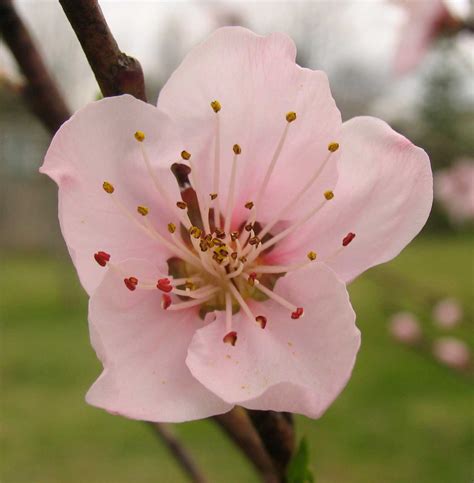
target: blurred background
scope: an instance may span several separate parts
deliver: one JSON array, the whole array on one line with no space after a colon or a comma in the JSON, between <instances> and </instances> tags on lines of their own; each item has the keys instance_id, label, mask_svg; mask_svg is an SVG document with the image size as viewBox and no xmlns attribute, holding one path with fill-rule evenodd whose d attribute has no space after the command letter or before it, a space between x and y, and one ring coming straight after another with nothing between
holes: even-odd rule
<instances>
[{"instance_id":1,"label":"blurred background","mask_svg":"<svg viewBox=\"0 0 474 483\"><path fill-rule=\"evenodd\" d=\"M102 1L101 6L121 49L142 62L150 102L155 102L160 89L189 49L221 25L243 25L262 35L276 30L290 34L298 46L298 64L328 72L333 94L344 119L366 114L381 117L429 153L435 174L435 206L425 230L395 261L369 271L349 287L364 340L352 380L338 400L319 421L297 417L297 434L308 436L312 464L318 483L358 483L379 482L448 483L472 481L474 451L472 366L474 297L474 127L473 34L467 29L452 29L453 22L472 22L472 7L468 0L446 1L442 15L450 21L427 25L427 10L437 8L438 0L387 1L381 0L336 0L304 2L214 2ZM87 301L70 262L57 223L57 187L38 171L51 137L28 109L18 92L23 81L6 47L0 43L0 280L1 446L0 477L1 483L126 482L179 482L187 480L145 424L115 417L84 404L84 394L101 370L89 342L87 330ZM96 81L58 2L34 0L15 2L72 111L99 97ZM257 482L252 469L211 420L174 426L213 482ZM417 48L415 32L430 32Z\"/></svg>"}]
</instances>

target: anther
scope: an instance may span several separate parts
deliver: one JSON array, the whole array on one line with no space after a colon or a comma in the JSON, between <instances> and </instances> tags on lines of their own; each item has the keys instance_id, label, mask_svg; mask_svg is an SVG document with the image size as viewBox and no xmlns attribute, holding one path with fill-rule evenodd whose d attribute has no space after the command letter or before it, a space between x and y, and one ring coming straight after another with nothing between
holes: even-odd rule
<instances>
[{"instance_id":1,"label":"anther","mask_svg":"<svg viewBox=\"0 0 474 483\"><path fill-rule=\"evenodd\" d=\"M177 207L183 210L185 210L187 207L187 203L183 201L178 201L176 204Z\"/></svg>"},{"instance_id":2,"label":"anther","mask_svg":"<svg viewBox=\"0 0 474 483\"><path fill-rule=\"evenodd\" d=\"M326 199L327 200L332 200L330 199L334 198L334 194L333 191L329 190L325 192L324 191L324 196Z\"/></svg>"},{"instance_id":3,"label":"anther","mask_svg":"<svg viewBox=\"0 0 474 483\"><path fill-rule=\"evenodd\" d=\"M181 153L181 156L183 160L189 160L191 158L191 154L185 150L184 149Z\"/></svg>"},{"instance_id":4,"label":"anther","mask_svg":"<svg viewBox=\"0 0 474 483\"><path fill-rule=\"evenodd\" d=\"M355 233L349 232L344 238L343 237L342 244L344 247L349 245L355 237L356 236Z\"/></svg>"},{"instance_id":5,"label":"anther","mask_svg":"<svg viewBox=\"0 0 474 483\"><path fill-rule=\"evenodd\" d=\"M224 336L223 341L225 343L230 344L233 346L235 346L237 339L237 332L233 331L231 331Z\"/></svg>"},{"instance_id":6,"label":"anther","mask_svg":"<svg viewBox=\"0 0 474 483\"><path fill-rule=\"evenodd\" d=\"M136 131L134 135L135 139L140 142L143 142L145 138L145 136L144 132L139 130L140 131Z\"/></svg>"},{"instance_id":7,"label":"anther","mask_svg":"<svg viewBox=\"0 0 474 483\"><path fill-rule=\"evenodd\" d=\"M244 264L247 262L247 257L243 256L239 258L239 261Z\"/></svg>"},{"instance_id":8,"label":"anther","mask_svg":"<svg viewBox=\"0 0 474 483\"><path fill-rule=\"evenodd\" d=\"M210 193L209 195L211 200L215 200L217 198L218 194L216 193Z\"/></svg>"},{"instance_id":9,"label":"anther","mask_svg":"<svg viewBox=\"0 0 474 483\"><path fill-rule=\"evenodd\" d=\"M173 287L171 284L171 283L170 279L166 278L162 278L164 279L159 279L157 282L157 288L162 291L168 293L172 291Z\"/></svg>"},{"instance_id":10,"label":"anther","mask_svg":"<svg viewBox=\"0 0 474 483\"><path fill-rule=\"evenodd\" d=\"M218 229L215 229L215 233L216 237L220 239L224 239L226 238L226 234L225 232Z\"/></svg>"},{"instance_id":11,"label":"anther","mask_svg":"<svg viewBox=\"0 0 474 483\"><path fill-rule=\"evenodd\" d=\"M263 330L266 326L267 322L267 318L264 316L260 315L255 318L255 319L257 323L259 323L260 326Z\"/></svg>"},{"instance_id":12,"label":"anther","mask_svg":"<svg viewBox=\"0 0 474 483\"><path fill-rule=\"evenodd\" d=\"M191 290L195 290L196 288L196 284L194 284L194 283L190 281L186 281L185 284L185 288Z\"/></svg>"},{"instance_id":13,"label":"anther","mask_svg":"<svg viewBox=\"0 0 474 483\"><path fill-rule=\"evenodd\" d=\"M230 233L231 239L231 240L235 242L239 237L239 232L235 231Z\"/></svg>"},{"instance_id":14,"label":"anther","mask_svg":"<svg viewBox=\"0 0 474 483\"><path fill-rule=\"evenodd\" d=\"M298 319L304 315L304 311L302 307L298 307L295 311L291 313L291 318L294 319Z\"/></svg>"},{"instance_id":15,"label":"anther","mask_svg":"<svg viewBox=\"0 0 474 483\"><path fill-rule=\"evenodd\" d=\"M311 261L312 261L316 260L317 256L316 252L312 251L310 251L307 255L308 259Z\"/></svg>"},{"instance_id":16,"label":"anther","mask_svg":"<svg viewBox=\"0 0 474 483\"><path fill-rule=\"evenodd\" d=\"M213 238L212 241L213 246L219 246L217 247L224 245L224 241L223 243L219 238Z\"/></svg>"},{"instance_id":17,"label":"anther","mask_svg":"<svg viewBox=\"0 0 474 483\"><path fill-rule=\"evenodd\" d=\"M164 293L162 296L162 300L161 305L164 310L168 309L170 306L172 302L172 300L170 296L168 294Z\"/></svg>"},{"instance_id":18,"label":"anther","mask_svg":"<svg viewBox=\"0 0 474 483\"><path fill-rule=\"evenodd\" d=\"M137 212L143 216L145 216L149 213L149 209L147 207L143 206L138 206L137 208Z\"/></svg>"},{"instance_id":19,"label":"anther","mask_svg":"<svg viewBox=\"0 0 474 483\"><path fill-rule=\"evenodd\" d=\"M221 109L221 104L216 100L215 100L210 103L210 104L215 113L218 113Z\"/></svg>"},{"instance_id":20,"label":"anther","mask_svg":"<svg viewBox=\"0 0 474 483\"><path fill-rule=\"evenodd\" d=\"M104 191L109 194L112 194L114 191L114 186L110 183L106 181L104 181L102 186L103 186Z\"/></svg>"},{"instance_id":21,"label":"anther","mask_svg":"<svg viewBox=\"0 0 474 483\"><path fill-rule=\"evenodd\" d=\"M330 142L328 146L328 150L331 152L334 152L338 150L339 148L339 143L335 142Z\"/></svg>"},{"instance_id":22,"label":"anther","mask_svg":"<svg viewBox=\"0 0 474 483\"><path fill-rule=\"evenodd\" d=\"M260 238L258 236L254 236L249 239L248 243L253 246L253 245L258 246L261 242Z\"/></svg>"},{"instance_id":23,"label":"anther","mask_svg":"<svg viewBox=\"0 0 474 483\"><path fill-rule=\"evenodd\" d=\"M201 251L204 252L206 252L209 248L209 244L206 239L201 239L199 243Z\"/></svg>"},{"instance_id":24,"label":"anther","mask_svg":"<svg viewBox=\"0 0 474 483\"><path fill-rule=\"evenodd\" d=\"M230 255L233 260L236 260L238 256L238 253L236 252L232 252L231 255Z\"/></svg>"},{"instance_id":25,"label":"anther","mask_svg":"<svg viewBox=\"0 0 474 483\"><path fill-rule=\"evenodd\" d=\"M233 151L236 155L240 155L242 151L240 145L236 144L234 144L233 147Z\"/></svg>"},{"instance_id":26,"label":"anther","mask_svg":"<svg viewBox=\"0 0 474 483\"><path fill-rule=\"evenodd\" d=\"M249 275L247 280L250 286L254 286L255 285L255 281L257 277L257 273L253 272L252 271Z\"/></svg>"},{"instance_id":27,"label":"anther","mask_svg":"<svg viewBox=\"0 0 474 483\"><path fill-rule=\"evenodd\" d=\"M168 223L167 227L168 231L172 234L176 231L176 225L172 223Z\"/></svg>"},{"instance_id":28,"label":"anther","mask_svg":"<svg viewBox=\"0 0 474 483\"><path fill-rule=\"evenodd\" d=\"M136 288L138 284L138 280L137 278L132 276L132 277L125 278L124 281L125 286L131 291L134 291Z\"/></svg>"},{"instance_id":29,"label":"anther","mask_svg":"<svg viewBox=\"0 0 474 483\"><path fill-rule=\"evenodd\" d=\"M189 234L195 238L195 239L199 239L201 237L202 231L202 230L195 226L191 226L189 230Z\"/></svg>"},{"instance_id":30,"label":"anther","mask_svg":"<svg viewBox=\"0 0 474 483\"><path fill-rule=\"evenodd\" d=\"M103 251L100 251L94 254L94 258L99 265L103 267L106 266L107 263L110 259L110 254L107 253Z\"/></svg>"},{"instance_id":31,"label":"anther","mask_svg":"<svg viewBox=\"0 0 474 483\"><path fill-rule=\"evenodd\" d=\"M245 230L249 232L253 229L253 225L254 224L250 223L246 225L245 226Z\"/></svg>"},{"instance_id":32,"label":"anther","mask_svg":"<svg viewBox=\"0 0 474 483\"><path fill-rule=\"evenodd\" d=\"M249 209L249 210L253 208L254 204L252 201L247 201L249 202L246 202L244 206L245 206L245 208Z\"/></svg>"},{"instance_id":33,"label":"anther","mask_svg":"<svg viewBox=\"0 0 474 483\"><path fill-rule=\"evenodd\" d=\"M297 116L296 113L291 111L286 114L286 119L288 123L290 123L296 120Z\"/></svg>"}]
</instances>

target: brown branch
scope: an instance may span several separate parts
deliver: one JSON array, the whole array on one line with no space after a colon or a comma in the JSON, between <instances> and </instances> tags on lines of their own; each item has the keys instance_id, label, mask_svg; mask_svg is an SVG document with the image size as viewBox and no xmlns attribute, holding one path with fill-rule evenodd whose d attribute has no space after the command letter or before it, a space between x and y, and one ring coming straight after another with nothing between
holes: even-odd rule
<instances>
[{"instance_id":1,"label":"brown branch","mask_svg":"<svg viewBox=\"0 0 474 483\"><path fill-rule=\"evenodd\" d=\"M285 481L286 470L289 462L295 450L295 438L291 414L271 411L267 411L247 410L248 414L256 430L260 436L267 451L272 459L280 477L280 481Z\"/></svg>"},{"instance_id":2,"label":"brown branch","mask_svg":"<svg viewBox=\"0 0 474 483\"><path fill-rule=\"evenodd\" d=\"M59 0L62 7L71 25L74 30L96 78L103 95L106 97L120 95L126 93L130 94L139 99L146 101L145 87L142 69L139 62L135 59L121 52L106 22L97 0Z\"/></svg>"},{"instance_id":3,"label":"brown branch","mask_svg":"<svg viewBox=\"0 0 474 483\"><path fill-rule=\"evenodd\" d=\"M213 418L236 444L249 459L260 474L264 483L279 483L283 480L277 474L275 467L260 438L252 424L245 410L239 407L236 407L228 413L216 416Z\"/></svg>"},{"instance_id":4,"label":"brown branch","mask_svg":"<svg viewBox=\"0 0 474 483\"><path fill-rule=\"evenodd\" d=\"M11 0L0 0L0 30L2 37L8 46L16 60L22 73L28 82L21 91L25 99L36 116L40 119L50 132L54 134L61 124L70 117L70 112L54 81L49 74L43 61L35 46L34 42L23 22L17 13Z\"/></svg>"},{"instance_id":5,"label":"brown branch","mask_svg":"<svg viewBox=\"0 0 474 483\"><path fill-rule=\"evenodd\" d=\"M174 457L180 466L188 476L191 482L196 483L207 483L206 479L200 471L191 455L189 454L176 437L170 430L166 424L160 423L150 423L150 425L153 429L155 433L167 447Z\"/></svg>"}]
</instances>

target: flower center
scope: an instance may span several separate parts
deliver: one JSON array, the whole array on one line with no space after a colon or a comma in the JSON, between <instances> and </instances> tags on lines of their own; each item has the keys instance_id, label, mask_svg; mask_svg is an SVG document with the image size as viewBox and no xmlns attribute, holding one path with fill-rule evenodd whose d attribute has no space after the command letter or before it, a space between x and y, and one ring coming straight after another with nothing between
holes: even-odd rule
<instances>
[{"instance_id":1,"label":"flower center","mask_svg":"<svg viewBox=\"0 0 474 483\"><path fill-rule=\"evenodd\" d=\"M140 289L161 291L163 310L181 310L197 307L202 318L208 312L216 310L225 311L225 327L223 331L223 342L235 345L238 335L232 328L232 315L241 310L252 323L258 323L263 330L269 321L264 313L254 313L248 303L253 299L259 301L270 299L288 311L289 318L298 319L303 316L305 310L272 291L276 280L287 273L301 268L315 261L318 257L313 250L299 263L285 266L265 263L265 256L274 246L293 233L321 210L335 196L331 190L322 194L320 203L310 209L306 214L279 233L271 233L274 226L296 207L301 199L312 187L330 160L332 154L338 150L339 144L334 142L328 143L328 153L324 161L318 165L305 184L272 219L262 226L258 221L259 209L287 138L290 134L290 126L298 119L295 112L287 113L281 135L268 166L255 200L249 200L244 205L248 212L247 220L239 227L232 227L239 160L243 150L238 143L232 146L232 162L225 205L221 205L219 194L221 185L220 172L221 159L220 118L221 105L217 100L210 103L215 115L214 158L213 166L212 193L204 193L198 171L189 152L184 149L181 153L181 161L171 167L180 187L182 200L173 201L163 188L153 170L145 146L145 133L137 131L134 136L138 143L145 166L162 201L175 216L175 220L169 221L165 235L158 231L148 219L149 207L137 205L135 214L117 199L114 186L108 181L103 182L103 189L112 199L119 211L148 235L174 255L168 260L168 274L160 274L155 281L139 280L135 275L121 273L119 266L110 263L111 255L101 250L93 255L100 266L109 265L123 275L125 287L132 291ZM350 233L344 237L341 247L334 254L350 244L356 234Z\"/></svg>"}]
</instances>

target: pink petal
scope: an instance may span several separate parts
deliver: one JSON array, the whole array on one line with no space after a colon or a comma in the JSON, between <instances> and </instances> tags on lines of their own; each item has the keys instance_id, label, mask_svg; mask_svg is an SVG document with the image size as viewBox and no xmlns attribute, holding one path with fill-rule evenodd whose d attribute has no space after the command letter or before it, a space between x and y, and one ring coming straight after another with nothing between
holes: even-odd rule
<instances>
[{"instance_id":1,"label":"pink petal","mask_svg":"<svg viewBox=\"0 0 474 483\"><path fill-rule=\"evenodd\" d=\"M286 124L285 115L291 111L297 112L297 119L290 126L288 135L259 212L261 220L273 216L280 207L288 202L288 196L294 194L296 188L301 187L326 157L328 144L339 139L341 124L340 114L331 95L327 78L323 72L304 69L295 64L296 49L292 40L285 35L276 33L263 38L241 27L220 28L204 42L190 52L162 90L158 102L158 107L167 113L183 130L183 138L198 167L201 183L206 194L212 192L214 158L215 116L209 103L216 99L221 103L220 119L221 129L221 170L219 196L223 207L227 197L233 144L238 143L243 150L238 160L237 207L249 200L254 201L261 187L266 171ZM326 168L305 200L320 198L325 190L333 187L337 176L335 162L331 162ZM234 227L248 214L242 209L234 214Z\"/></svg>"},{"instance_id":2,"label":"pink petal","mask_svg":"<svg viewBox=\"0 0 474 483\"><path fill-rule=\"evenodd\" d=\"M90 294L99 283L104 272L93 259L93 254L100 250L110 253L112 261L116 262L129 257L142 257L157 263L168 258L170 254L122 214L102 188L103 181L111 182L115 188L114 196L121 201L139 222L144 221L136 211L137 205L146 205L150 210L149 218L160 232L166 229L166 224L174 219L158 194L147 171L134 134L137 130L145 131L146 137L144 143L160 181L173 199L179 199L179 194L175 180L169 169L173 156L179 156L180 145L175 136L175 131L166 116L150 105L126 95L101 100L90 104L76 113L58 131L52 142L40 171L51 177L59 185L59 216L62 232L82 283Z\"/></svg>"},{"instance_id":3,"label":"pink petal","mask_svg":"<svg viewBox=\"0 0 474 483\"><path fill-rule=\"evenodd\" d=\"M176 312L164 311L161 307L161 292L140 289L140 280L153 280L159 272L147 261L129 260L119 266L121 272L138 277L139 283L137 290L131 292L125 287L122 276L114 270L108 270L102 282L91 298L89 316L91 341L104 366L104 372L90 389L86 397L88 403L114 413L135 419L176 422L203 418L230 410L231 406L223 402L194 379L185 364L186 352L195 331L204 325L196 310L190 309Z\"/></svg>"},{"instance_id":4,"label":"pink petal","mask_svg":"<svg viewBox=\"0 0 474 483\"><path fill-rule=\"evenodd\" d=\"M187 364L194 376L210 390L226 401L255 409L297 412L312 417L319 417L338 395L349 380L360 343L360 334L354 323L355 317L345 287L328 268L321 264L316 264L305 269L288 274L277 282L275 292L305 309L305 315L297 320L291 319L289 311L271 301L251 304L255 313L266 315L268 322L265 329L245 318L240 311L234 318L233 327L238 337L235 347L223 343L222 338L225 332L223 312L217 312L215 321L196 332L188 351Z\"/></svg>"},{"instance_id":5,"label":"pink petal","mask_svg":"<svg viewBox=\"0 0 474 483\"><path fill-rule=\"evenodd\" d=\"M342 280L349 282L368 268L392 259L415 237L424 225L430 212L433 197L431 168L427 154L401 135L395 132L384 121L368 117L358 117L344 123L341 145L341 157L338 165L339 177L334 197L309 226L275 250L270 256L281 263L293 260L301 261L309 250L316 250L319 258L330 266ZM348 246L342 248L342 240L350 232L357 235Z\"/></svg>"}]
</instances>

